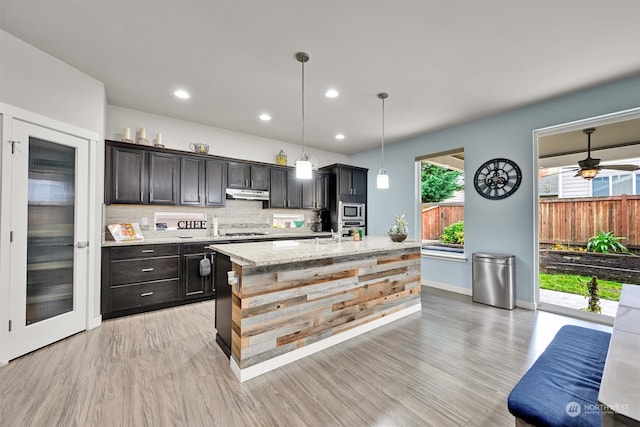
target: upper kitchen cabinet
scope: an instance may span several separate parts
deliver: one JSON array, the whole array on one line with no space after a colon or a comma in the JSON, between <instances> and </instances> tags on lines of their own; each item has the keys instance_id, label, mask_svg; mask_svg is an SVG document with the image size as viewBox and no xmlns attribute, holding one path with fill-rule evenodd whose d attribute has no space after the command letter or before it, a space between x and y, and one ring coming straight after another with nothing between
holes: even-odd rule
<instances>
[{"instance_id":1,"label":"upper kitchen cabinet","mask_svg":"<svg viewBox=\"0 0 640 427\"><path fill-rule=\"evenodd\" d=\"M210 160L192 156L182 156L180 162L181 162L180 187L180 205L205 206L224 206L225 202L226 174L226 162L219 160Z\"/></svg>"},{"instance_id":2,"label":"upper kitchen cabinet","mask_svg":"<svg viewBox=\"0 0 640 427\"><path fill-rule=\"evenodd\" d=\"M365 203L367 199L367 179L368 169L358 167L339 164L324 167L322 171L328 171L335 175L336 185L335 189L338 201Z\"/></svg>"},{"instance_id":3,"label":"upper kitchen cabinet","mask_svg":"<svg viewBox=\"0 0 640 427\"><path fill-rule=\"evenodd\" d=\"M107 143L106 148L106 161L105 198L107 204L115 203L132 204L153 204L176 205L178 198L178 177L179 169L178 156L168 153L156 152L144 150L137 147L129 147L121 145L114 145Z\"/></svg>"},{"instance_id":4,"label":"upper kitchen cabinet","mask_svg":"<svg viewBox=\"0 0 640 427\"><path fill-rule=\"evenodd\" d=\"M294 169L282 167L272 167L270 170L270 180L269 203L269 208L283 208L298 209L302 207L302 193L303 181L296 178Z\"/></svg>"},{"instance_id":5,"label":"upper kitchen cabinet","mask_svg":"<svg viewBox=\"0 0 640 427\"><path fill-rule=\"evenodd\" d=\"M269 171L269 167L247 163L237 162L229 162L227 172L227 188L263 190L269 190L269 179L270 175Z\"/></svg>"},{"instance_id":6,"label":"upper kitchen cabinet","mask_svg":"<svg viewBox=\"0 0 640 427\"><path fill-rule=\"evenodd\" d=\"M329 174L324 172L318 171L315 178L315 209L320 209L325 210L329 209ZM305 193L303 188L303 198Z\"/></svg>"},{"instance_id":7,"label":"upper kitchen cabinet","mask_svg":"<svg viewBox=\"0 0 640 427\"><path fill-rule=\"evenodd\" d=\"M312 180L302 180L302 209L328 209L329 191L329 174L319 171L314 171Z\"/></svg>"},{"instance_id":8,"label":"upper kitchen cabinet","mask_svg":"<svg viewBox=\"0 0 640 427\"><path fill-rule=\"evenodd\" d=\"M178 194L178 174L179 170L178 161L178 156L166 153L148 152L148 186L149 190L148 199L148 204L154 204L173 205L177 204Z\"/></svg>"}]
</instances>

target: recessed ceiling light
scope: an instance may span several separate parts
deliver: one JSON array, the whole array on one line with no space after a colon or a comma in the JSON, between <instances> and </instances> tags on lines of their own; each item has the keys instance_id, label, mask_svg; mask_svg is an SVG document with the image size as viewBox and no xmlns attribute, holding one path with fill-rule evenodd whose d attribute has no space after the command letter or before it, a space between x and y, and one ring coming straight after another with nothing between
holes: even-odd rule
<instances>
[{"instance_id":1,"label":"recessed ceiling light","mask_svg":"<svg viewBox=\"0 0 640 427\"><path fill-rule=\"evenodd\" d=\"M345 137L345 135L340 133L338 134L336 134L335 138L338 140L343 140Z\"/></svg>"},{"instance_id":2,"label":"recessed ceiling light","mask_svg":"<svg viewBox=\"0 0 640 427\"><path fill-rule=\"evenodd\" d=\"M190 94L184 90L176 90L174 93L175 96L182 99L188 99L190 98Z\"/></svg>"},{"instance_id":3,"label":"recessed ceiling light","mask_svg":"<svg viewBox=\"0 0 640 427\"><path fill-rule=\"evenodd\" d=\"M333 89L330 89L325 92L325 96L329 98L333 98L338 97L339 93L337 90Z\"/></svg>"},{"instance_id":4,"label":"recessed ceiling light","mask_svg":"<svg viewBox=\"0 0 640 427\"><path fill-rule=\"evenodd\" d=\"M263 121L267 121L271 120L271 116L269 114L263 113L264 114L260 114L259 119Z\"/></svg>"}]
</instances>

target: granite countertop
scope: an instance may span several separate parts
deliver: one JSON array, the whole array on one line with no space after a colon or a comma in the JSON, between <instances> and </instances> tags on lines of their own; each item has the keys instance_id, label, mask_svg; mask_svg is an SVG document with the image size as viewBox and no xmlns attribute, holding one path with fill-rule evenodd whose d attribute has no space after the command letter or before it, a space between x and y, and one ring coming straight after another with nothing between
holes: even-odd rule
<instances>
[{"instance_id":1,"label":"granite countertop","mask_svg":"<svg viewBox=\"0 0 640 427\"><path fill-rule=\"evenodd\" d=\"M214 244L210 246L214 251L230 256L232 262L243 265L261 266L306 261L310 260L389 251L413 248L420 249L421 241L409 240L399 243L393 242L386 236L366 236L360 241L344 238L337 242L330 238L320 239L296 240L231 244L219 245Z\"/></svg>"},{"instance_id":2,"label":"granite countertop","mask_svg":"<svg viewBox=\"0 0 640 427\"><path fill-rule=\"evenodd\" d=\"M193 236L187 237L173 236L154 238L146 238L138 240L126 241L119 242L108 240L102 242L102 247L115 247L140 245L161 244L183 243L216 242L223 244L227 244L230 242L239 242L245 240L255 240L262 239L270 241L276 239L303 239L313 237L326 238L331 236L330 232L309 232L300 233L286 233L270 232L266 234L247 236L232 236L222 235L218 237L208 236Z\"/></svg>"}]
</instances>

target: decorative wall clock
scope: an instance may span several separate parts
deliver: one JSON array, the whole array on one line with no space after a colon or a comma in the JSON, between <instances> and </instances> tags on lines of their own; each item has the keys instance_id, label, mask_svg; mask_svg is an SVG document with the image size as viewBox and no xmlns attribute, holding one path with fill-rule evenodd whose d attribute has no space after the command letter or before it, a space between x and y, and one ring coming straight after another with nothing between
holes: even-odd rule
<instances>
[{"instance_id":1,"label":"decorative wall clock","mask_svg":"<svg viewBox=\"0 0 640 427\"><path fill-rule=\"evenodd\" d=\"M488 161L479 167L474 176L474 185L477 192L482 196L491 200L497 200L506 198L513 194L518 188L521 182L522 176L521 170L517 164L509 159L501 158L497 158Z\"/></svg>"}]
</instances>

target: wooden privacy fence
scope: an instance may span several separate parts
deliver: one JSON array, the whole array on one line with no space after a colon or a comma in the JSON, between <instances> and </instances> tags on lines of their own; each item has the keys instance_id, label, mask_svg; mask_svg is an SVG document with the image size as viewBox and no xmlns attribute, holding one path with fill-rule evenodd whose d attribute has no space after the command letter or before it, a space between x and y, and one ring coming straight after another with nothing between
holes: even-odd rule
<instances>
[{"instance_id":1,"label":"wooden privacy fence","mask_svg":"<svg viewBox=\"0 0 640 427\"><path fill-rule=\"evenodd\" d=\"M628 238L621 243L630 248L640 248L640 195L623 195L608 197L539 200L539 243L544 244L565 244L586 246L589 238L600 231L613 232L615 236L622 236ZM463 220L464 205L460 203L438 205L434 204L423 204L422 211L422 239L427 240L439 240L445 226Z\"/></svg>"},{"instance_id":2,"label":"wooden privacy fence","mask_svg":"<svg viewBox=\"0 0 640 427\"><path fill-rule=\"evenodd\" d=\"M422 240L439 240L444 228L449 225L464 220L464 205L461 203L450 203L452 204L440 205L436 205L424 204L422 208Z\"/></svg>"},{"instance_id":3,"label":"wooden privacy fence","mask_svg":"<svg viewBox=\"0 0 640 427\"><path fill-rule=\"evenodd\" d=\"M611 232L616 236L622 236L628 239L621 242L628 247L640 247L640 195L624 195L610 197L539 200L539 243L585 245L590 237L600 231Z\"/></svg>"}]
</instances>

